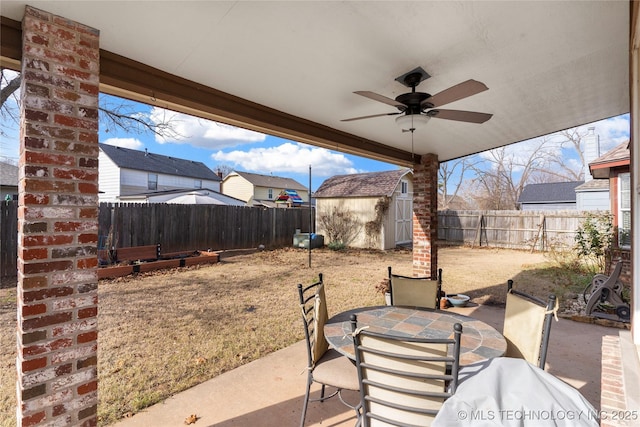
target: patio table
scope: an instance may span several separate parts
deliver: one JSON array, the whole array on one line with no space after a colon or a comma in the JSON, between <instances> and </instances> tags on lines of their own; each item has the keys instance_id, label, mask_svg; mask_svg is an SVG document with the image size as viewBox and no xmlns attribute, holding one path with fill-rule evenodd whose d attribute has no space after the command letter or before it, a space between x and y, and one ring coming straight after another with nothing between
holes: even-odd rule
<instances>
[{"instance_id":1,"label":"patio table","mask_svg":"<svg viewBox=\"0 0 640 427\"><path fill-rule=\"evenodd\" d=\"M448 338L453 334L453 323L461 323L463 327L461 343L460 365L466 365L483 360L504 356L507 347L505 338L493 327L479 320L466 316L445 311L414 307L388 306L358 308L340 313L330 318L324 326L325 337L331 347L351 359L355 359L351 330L350 319L351 314L356 314L359 327L368 326L370 331L405 336L410 336L432 338Z\"/></svg>"}]
</instances>

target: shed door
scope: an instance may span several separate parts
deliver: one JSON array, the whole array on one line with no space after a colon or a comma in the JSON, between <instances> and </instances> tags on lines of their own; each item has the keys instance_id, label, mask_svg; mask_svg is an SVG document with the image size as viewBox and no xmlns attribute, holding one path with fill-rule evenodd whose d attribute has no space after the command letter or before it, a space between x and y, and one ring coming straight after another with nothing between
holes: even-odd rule
<instances>
[{"instance_id":1,"label":"shed door","mask_svg":"<svg viewBox=\"0 0 640 427\"><path fill-rule=\"evenodd\" d=\"M412 199L408 198L398 197L396 200L396 213L395 211L396 224L395 228L396 244L407 243L412 241Z\"/></svg>"}]
</instances>

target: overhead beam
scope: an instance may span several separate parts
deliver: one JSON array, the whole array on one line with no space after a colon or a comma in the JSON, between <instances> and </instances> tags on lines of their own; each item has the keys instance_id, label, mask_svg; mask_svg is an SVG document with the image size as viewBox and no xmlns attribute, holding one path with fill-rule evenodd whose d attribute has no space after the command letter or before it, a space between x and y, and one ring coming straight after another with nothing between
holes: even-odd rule
<instances>
[{"instance_id":1,"label":"overhead beam","mask_svg":"<svg viewBox=\"0 0 640 427\"><path fill-rule=\"evenodd\" d=\"M334 129L330 127L270 108L160 70L108 51L100 50L100 88L102 92L212 120L316 146L404 166L412 167L414 163L419 163L420 159L418 155ZM19 63L21 56L21 23L2 16L1 55L4 63Z\"/></svg>"}]
</instances>

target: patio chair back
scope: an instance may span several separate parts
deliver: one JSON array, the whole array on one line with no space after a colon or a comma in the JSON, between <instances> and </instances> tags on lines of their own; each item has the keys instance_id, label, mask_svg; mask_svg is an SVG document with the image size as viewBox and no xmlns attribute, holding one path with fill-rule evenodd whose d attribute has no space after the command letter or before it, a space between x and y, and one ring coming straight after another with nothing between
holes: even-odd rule
<instances>
[{"instance_id":1,"label":"patio chair back","mask_svg":"<svg viewBox=\"0 0 640 427\"><path fill-rule=\"evenodd\" d=\"M354 365L350 360L340 354L336 350L330 349L324 335L324 326L328 318L328 312L326 302L326 298L322 273L319 273L317 281L305 287L301 284L297 285L300 307L304 329L307 357L307 383L301 418L301 426L304 426L309 401L323 401L337 395L342 403L359 413L357 405L351 405L343 399L341 393L343 389L357 391L359 386ZM313 382L321 385L320 397L316 399L310 399L310 389ZM325 386L329 386L335 389L331 394L325 396Z\"/></svg>"},{"instance_id":2,"label":"patio chair back","mask_svg":"<svg viewBox=\"0 0 640 427\"><path fill-rule=\"evenodd\" d=\"M457 388L462 324L456 323L452 329L452 339L429 339L382 334L368 331L366 328L358 329L356 316L352 315L351 319L358 377L360 382L361 406L361 416L360 423L363 427L374 426L429 426L445 400L453 394Z\"/></svg>"},{"instance_id":3,"label":"patio chair back","mask_svg":"<svg viewBox=\"0 0 640 427\"><path fill-rule=\"evenodd\" d=\"M509 279L503 330L503 334L507 342L506 356L524 359L544 370L546 361L551 325L556 307L556 295L550 295L547 302L536 297L513 289L513 281Z\"/></svg>"},{"instance_id":4,"label":"patio chair back","mask_svg":"<svg viewBox=\"0 0 640 427\"><path fill-rule=\"evenodd\" d=\"M391 305L421 307L439 309L442 280L442 269L438 269L438 275L436 279L432 279L429 277L411 277L393 274L390 265L388 271L389 284L391 297Z\"/></svg>"}]
</instances>

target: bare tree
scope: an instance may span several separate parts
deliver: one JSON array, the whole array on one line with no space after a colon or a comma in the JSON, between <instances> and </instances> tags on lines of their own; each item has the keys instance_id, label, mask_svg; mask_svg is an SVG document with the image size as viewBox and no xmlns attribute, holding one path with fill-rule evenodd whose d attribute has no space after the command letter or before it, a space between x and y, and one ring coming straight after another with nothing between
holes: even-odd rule
<instances>
[{"instance_id":1,"label":"bare tree","mask_svg":"<svg viewBox=\"0 0 640 427\"><path fill-rule=\"evenodd\" d=\"M151 133L159 136L171 138L179 136L174 127L169 116L160 121L153 121L149 115L141 112L136 103L120 98L116 101L112 101L113 98L100 94L98 107L100 124L106 132L112 132L119 129L129 133L141 134L146 133ZM6 68L0 69L2 84L0 92L0 113L3 120L10 120L18 124L19 119L17 111L7 103L11 96L15 98L15 104L19 105L20 99L15 95L21 84L21 78L19 74L13 77L14 72L8 73Z\"/></svg>"},{"instance_id":2,"label":"bare tree","mask_svg":"<svg viewBox=\"0 0 640 427\"><path fill-rule=\"evenodd\" d=\"M466 157L455 160L441 163L439 169L438 192L438 209L449 209L453 202L459 198L459 195L465 181L465 173L469 171L477 162L473 157Z\"/></svg>"}]
</instances>

